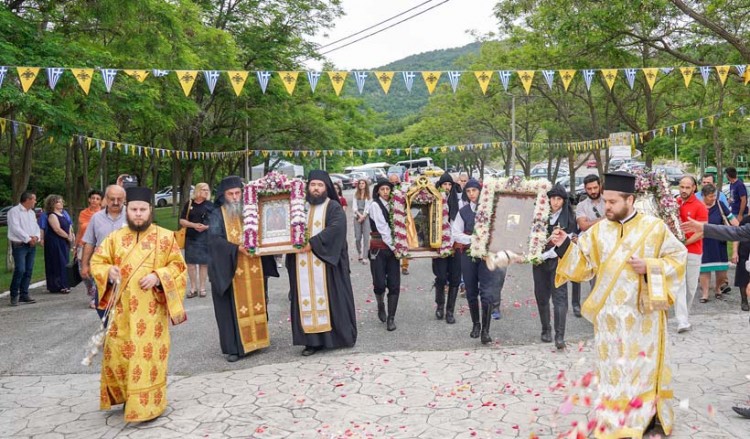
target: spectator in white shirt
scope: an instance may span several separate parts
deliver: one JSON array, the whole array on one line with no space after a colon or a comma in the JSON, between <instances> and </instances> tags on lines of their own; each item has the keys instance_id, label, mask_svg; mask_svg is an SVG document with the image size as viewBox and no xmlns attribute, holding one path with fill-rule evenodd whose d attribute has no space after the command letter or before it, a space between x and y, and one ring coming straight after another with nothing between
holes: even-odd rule
<instances>
[{"instance_id":1,"label":"spectator in white shirt","mask_svg":"<svg viewBox=\"0 0 750 439\"><path fill-rule=\"evenodd\" d=\"M31 298L28 291L32 275L37 244L40 240L40 230L36 220L34 209L36 202L36 195L30 191L24 191L20 197L20 203L8 211L8 241L11 246L14 263L14 270L10 290L11 306L16 306L20 303L25 304L35 303L35 299Z\"/></svg>"}]
</instances>

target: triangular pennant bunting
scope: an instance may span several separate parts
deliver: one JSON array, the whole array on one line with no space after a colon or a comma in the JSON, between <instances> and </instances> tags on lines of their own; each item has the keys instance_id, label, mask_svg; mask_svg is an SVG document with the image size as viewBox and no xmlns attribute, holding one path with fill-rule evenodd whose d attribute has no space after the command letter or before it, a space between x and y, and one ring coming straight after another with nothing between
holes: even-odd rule
<instances>
[{"instance_id":1,"label":"triangular pennant bunting","mask_svg":"<svg viewBox=\"0 0 750 439\"><path fill-rule=\"evenodd\" d=\"M457 87L462 73L459 71L449 71L447 73L453 92L456 93Z\"/></svg>"},{"instance_id":2,"label":"triangular pennant bunting","mask_svg":"<svg viewBox=\"0 0 750 439\"><path fill-rule=\"evenodd\" d=\"M359 93L360 94L362 94L365 81L368 75L368 72L364 71L357 71L353 73L355 77L355 79Z\"/></svg>"},{"instance_id":3,"label":"triangular pennant bunting","mask_svg":"<svg viewBox=\"0 0 750 439\"><path fill-rule=\"evenodd\" d=\"M626 79L629 86L631 90L634 88L635 77L636 75L637 69L633 68L626 68L625 71Z\"/></svg>"},{"instance_id":4,"label":"triangular pennant bunting","mask_svg":"<svg viewBox=\"0 0 750 439\"><path fill-rule=\"evenodd\" d=\"M267 71L257 71L256 74L259 84L263 93L265 94L269 80L271 76L271 72Z\"/></svg>"},{"instance_id":5,"label":"triangular pennant bunting","mask_svg":"<svg viewBox=\"0 0 750 439\"><path fill-rule=\"evenodd\" d=\"M138 70L126 69L128 70L123 70L125 74L135 79L135 80L139 82L143 82L146 78L148 76L149 72L148 70Z\"/></svg>"},{"instance_id":6,"label":"triangular pennant bunting","mask_svg":"<svg viewBox=\"0 0 750 439\"><path fill-rule=\"evenodd\" d=\"M409 71L410 72L404 71L402 74L404 81L406 87L408 92L411 92L412 87L414 78L416 73Z\"/></svg>"},{"instance_id":7,"label":"triangular pennant bunting","mask_svg":"<svg viewBox=\"0 0 750 439\"><path fill-rule=\"evenodd\" d=\"M94 69L88 68L83 68L79 69L70 69L76 79L78 83L86 95L90 94L89 93L90 87L93 77Z\"/></svg>"},{"instance_id":8,"label":"triangular pennant bunting","mask_svg":"<svg viewBox=\"0 0 750 439\"><path fill-rule=\"evenodd\" d=\"M529 94L535 72L536 71L530 70L518 70L517 73L521 81L525 91L527 95Z\"/></svg>"},{"instance_id":9,"label":"triangular pennant bunting","mask_svg":"<svg viewBox=\"0 0 750 439\"><path fill-rule=\"evenodd\" d=\"M102 78L104 82L107 93L110 93L113 82L117 74L118 69L101 69L100 71Z\"/></svg>"},{"instance_id":10,"label":"triangular pennant bunting","mask_svg":"<svg viewBox=\"0 0 750 439\"><path fill-rule=\"evenodd\" d=\"M721 85L724 86L729 72L729 66L727 65L724 65L720 66L715 66Z\"/></svg>"},{"instance_id":11,"label":"triangular pennant bunting","mask_svg":"<svg viewBox=\"0 0 750 439\"><path fill-rule=\"evenodd\" d=\"M315 71L307 71L307 76L310 87L312 92L314 93L321 75L321 72Z\"/></svg>"},{"instance_id":12,"label":"triangular pennant bunting","mask_svg":"<svg viewBox=\"0 0 750 439\"><path fill-rule=\"evenodd\" d=\"M683 77L684 83L685 83L685 87L688 88L694 73L694 67L681 67L679 69Z\"/></svg>"},{"instance_id":13,"label":"triangular pennant bunting","mask_svg":"<svg viewBox=\"0 0 750 439\"><path fill-rule=\"evenodd\" d=\"M291 95L293 94L295 88L299 73L298 71L279 71L278 73L281 80L287 92Z\"/></svg>"},{"instance_id":14,"label":"triangular pennant bunting","mask_svg":"<svg viewBox=\"0 0 750 439\"><path fill-rule=\"evenodd\" d=\"M542 70L542 72L549 89L552 89L554 80L555 71L553 70Z\"/></svg>"},{"instance_id":15,"label":"triangular pennant bunting","mask_svg":"<svg viewBox=\"0 0 750 439\"><path fill-rule=\"evenodd\" d=\"M153 76L156 77L163 77L167 76L170 72L169 70L153 69L152 72Z\"/></svg>"},{"instance_id":16,"label":"triangular pennant bunting","mask_svg":"<svg viewBox=\"0 0 750 439\"><path fill-rule=\"evenodd\" d=\"M423 71L422 74L424 80L428 90L429 94L432 94L434 91L441 75L441 71Z\"/></svg>"},{"instance_id":17,"label":"triangular pennant bunting","mask_svg":"<svg viewBox=\"0 0 750 439\"><path fill-rule=\"evenodd\" d=\"M235 92L236 96L239 96L246 82L249 72L247 71L229 71L227 72L229 79L229 81L232 87Z\"/></svg>"},{"instance_id":18,"label":"triangular pennant bunting","mask_svg":"<svg viewBox=\"0 0 750 439\"><path fill-rule=\"evenodd\" d=\"M393 75L394 77L394 72L376 71L374 73L385 94L387 94L392 83Z\"/></svg>"},{"instance_id":19,"label":"triangular pennant bunting","mask_svg":"<svg viewBox=\"0 0 750 439\"><path fill-rule=\"evenodd\" d=\"M591 69L587 69L582 71L582 72L587 89L588 90L590 91L592 80L595 74L595 70Z\"/></svg>"},{"instance_id":20,"label":"triangular pennant bunting","mask_svg":"<svg viewBox=\"0 0 750 439\"><path fill-rule=\"evenodd\" d=\"M29 89L33 83L37 76L40 69L39 67L17 67L18 74L21 84L23 92L26 93Z\"/></svg>"},{"instance_id":21,"label":"triangular pennant bunting","mask_svg":"<svg viewBox=\"0 0 750 439\"><path fill-rule=\"evenodd\" d=\"M217 82L220 75L219 71L214 70L212 71L203 71L204 78L211 94L213 94Z\"/></svg>"},{"instance_id":22,"label":"triangular pennant bunting","mask_svg":"<svg viewBox=\"0 0 750 439\"><path fill-rule=\"evenodd\" d=\"M189 96L191 90L197 78L198 70L175 70L175 72L186 97Z\"/></svg>"},{"instance_id":23,"label":"triangular pennant bunting","mask_svg":"<svg viewBox=\"0 0 750 439\"><path fill-rule=\"evenodd\" d=\"M734 65L735 68L739 77L743 78L746 69L746 65Z\"/></svg>"},{"instance_id":24,"label":"triangular pennant bunting","mask_svg":"<svg viewBox=\"0 0 750 439\"><path fill-rule=\"evenodd\" d=\"M675 69L672 67L663 67L659 69L661 70L661 71L664 75L668 75Z\"/></svg>"},{"instance_id":25,"label":"triangular pennant bunting","mask_svg":"<svg viewBox=\"0 0 750 439\"><path fill-rule=\"evenodd\" d=\"M513 72L505 70L507 71L498 71L499 77L500 80L502 85L503 85L504 91L508 92L509 83L512 73Z\"/></svg>"},{"instance_id":26,"label":"triangular pennant bunting","mask_svg":"<svg viewBox=\"0 0 750 439\"><path fill-rule=\"evenodd\" d=\"M7 67L3 66L0 66L0 87L2 87L2 85L7 74Z\"/></svg>"},{"instance_id":27,"label":"triangular pennant bunting","mask_svg":"<svg viewBox=\"0 0 750 439\"><path fill-rule=\"evenodd\" d=\"M49 87L53 90L55 89L57 83L64 72L64 68L47 68L46 70Z\"/></svg>"},{"instance_id":28,"label":"triangular pennant bunting","mask_svg":"<svg viewBox=\"0 0 750 439\"><path fill-rule=\"evenodd\" d=\"M648 85L650 90L653 90L658 73L659 69L657 68L644 68L643 71Z\"/></svg>"},{"instance_id":29,"label":"triangular pennant bunting","mask_svg":"<svg viewBox=\"0 0 750 439\"><path fill-rule=\"evenodd\" d=\"M566 70L560 70L560 76L562 80L565 92L566 91L567 91L571 82L574 77L576 70L572 70L568 69Z\"/></svg>"},{"instance_id":30,"label":"triangular pennant bunting","mask_svg":"<svg viewBox=\"0 0 750 439\"><path fill-rule=\"evenodd\" d=\"M492 76L493 71L475 71L474 73L476 78L479 82L480 88L483 94L486 94L486 92Z\"/></svg>"},{"instance_id":31,"label":"triangular pennant bunting","mask_svg":"<svg viewBox=\"0 0 750 439\"><path fill-rule=\"evenodd\" d=\"M704 86L708 84L707 83L709 79L711 71L711 67L709 66L700 66L699 69L704 82Z\"/></svg>"},{"instance_id":32,"label":"triangular pennant bunting","mask_svg":"<svg viewBox=\"0 0 750 439\"><path fill-rule=\"evenodd\" d=\"M328 74L335 92L337 96L339 96L344 85L348 72L344 71L329 71Z\"/></svg>"},{"instance_id":33,"label":"triangular pennant bunting","mask_svg":"<svg viewBox=\"0 0 750 439\"><path fill-rule=\"evenodd\" d=\"M601 69L601 72L610 91L612 91L615 81L617 77L618 71L617 69Z\"/></svg>"},{"instance_id":34,"label":"triangular pennant bunting","mask_svg":"<svg viewBox=\"0 0 750 439\"><path fill-rule=\"evenodd\" d=\"M746 69L743 75L744 85L747 85L750 80L750 69Z\"/></svg>"}]
</instances>

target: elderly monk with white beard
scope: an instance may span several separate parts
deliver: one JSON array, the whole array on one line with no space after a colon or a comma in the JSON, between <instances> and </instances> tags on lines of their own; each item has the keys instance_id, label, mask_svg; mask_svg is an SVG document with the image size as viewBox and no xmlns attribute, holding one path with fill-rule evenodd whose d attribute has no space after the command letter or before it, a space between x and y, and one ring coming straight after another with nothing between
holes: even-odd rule
<instances>
[{"instance_id":1,"label":"elderly monk with white beard","mask_svg":"<svg viewBox=\"0 0 750 439\"><path fill-rule=\"evenodd\" d=\"M209 276L222 353L226 355L227 361L234 362L248 353L271 345L268 330L265 292L267 278L279 276L273 256L263 257L252 256L243 245L242 194L243 183L239 176L228 176L221 181L214 209L210 216L209 235Z\"/></svg>"}]
</instances>

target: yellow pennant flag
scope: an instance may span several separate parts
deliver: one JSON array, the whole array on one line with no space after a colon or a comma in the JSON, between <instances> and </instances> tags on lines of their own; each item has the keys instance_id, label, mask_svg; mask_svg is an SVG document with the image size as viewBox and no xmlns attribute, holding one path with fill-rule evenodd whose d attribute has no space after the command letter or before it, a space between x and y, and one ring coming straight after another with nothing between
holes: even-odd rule
<instances>
[{"instance_id":1,"label":"yellow pennant flag","mask_svg":"<svg viewBox=\"0 0 750 439\"><path fill-rule=\"evenodd\" d=\"M40 69L39 67L17 67L17 70L21 84L23 92L26 93L29 89L33 83L37 76Z\"/></svg>"},{"instance_id":2,"label":"yellow pennant flag","mask_svg":"<svg viewBox=\"0 0 750 439\"><path fill-rule=\"evenodd\" d=\"M228 74L230 83L237 96L239 96L246 82L249 72L245 71L228 71L227 74Z\"/></svg>"},{"instance_id":3,"label":"yellow pennant flag","mask_svg":"<svg viewBox=\"0 0 750 439\"><path fill-rule=\"evenodd\" d=\"M133 78L137 81L139 82L143 82L146 78L148 76L149 72L148 70L140 70L126 69L125 68L124 73Z\"/></svg>"},{"instance_id":4,"label":"yellow pennant flag","mask_svg":"<svg viewBox=\"0 0 750 439\"><path fill-rule=\"evenodd\" d=\"M618 74L618 70L616 69L602 69L601 72L608 86L610 91L612 90L616 79Z\"/></svg>"},{"instance_id":5,"label":"yellow pennant flag","mask_svg":"<svg viewBox=\"0 0 750 439\"><path fill-rule=\"evenodd\" d=\"M348 72L344 71L329 71L328 74L335 92L338 97L344 85Z\"/></svg>"},{"instance_id":6,"label":"yellow pennant flag","mask_svg":"<svg viewBox=\"0 0 750 439\"><path fill-rule=\"evenodd\" d=\"M421 72L429 93L431 95L434 91L441 75L442 71L425 71Z\"/></svg>"},{"instance_id":7,"label":"yellow pennant flag","mask_svg":"<svg viewBox=\"0 0 750 439\"><path fill-rule=\"evenodd\" d=\"M527 95L529 94L535 72L536 71L530 70L521 70L516 72L517 73L521 81L525 91Z\"/></svg>"},{"instance_id":8,"label":"yellow pennant flag","mask_svg":"<svg viewBox=\"0 0 750 439\"><path fill-rule=\"evenodd\" d=\"M78 83L86 95L90 94L89 93L91 82L92 82L94 69L90 68L85 68L81 69L70 69L76 79Z\"/></svg>"},{"instance_id":9,"label":"yellow pennant flag","mask_svg":"<svg viewBox=\"0 0 750 439\"><path fill-rule=\"evenodd\" d=\"M6 125L6 119L0 118L0 134L4 134L5 133Z\"/></svg>"},{"instance_id":10,"label":"yellow pennant flag","mask_svg":"<svg viewBox=\"0 0 750 439\"><path fill-rule=\"evenodd\" d=\"M489 84L492 77L493 71L474 71L475 76L478 81L483 94L486 94L487 89Z\"/></svg>"},{"instance_id":11,"label":"yellow pennant flag","mask_svg":"<svg viewBox=\"0 0 750 439\"><path fill-rule=\"evenodd\" d=\"M729 66L727 65L723 65L721 66L715 66L715 68L718 74L720 81L721 84L724 85L728 75L729 71Z\"/></svg>"},{"instance_id":12,"label":"yellow pennant flag","mask_svg":"<svg viewBox=\"0 0 750 439\"><path fill-rule=\"evenodd\" d=\"M647 83L649 86L650 90L654 90L653 89L658 73L659 69L657 68L645 68L641 69L643 70Z\"/></svg>"},{"instance_id":13,"label":"yellow pennant flag","mask_svg":"<svg viewBox=\"0 0 750 439\"><path fill-rule=\"evenodd\" d=\"M693 67L681 67L679 69L683 77L686 88L688 88L694 73L695 68Z\"/></svg>"},{"instance_id":14,"label":"yellow pennant flag","mask_svg":"<svg viewBox=\"0 0 750 439\"><path fill-rule=\"evenodd\" d=\"M570 84L574 76L575 76L576 70L560 70L559 73L562 80L564 86L564 90L567 91Z\"/></svg>"},{"instance_id":15,"label":"yellow pennant flag","mask_svg":"<svg viewBox=\"0 0 750 439\"><path fill-rule=\"evenodd\" d=\"M26 137L27 139L30 138L33 128L33 126L27 124L26 126L25 124Z\"/></svg>"},{"instance_id":16,"label":"yellow pennant flag","mask_svg":"<svg viewBox=\"0 0 750 439\"><path fill-rule=\"evenodd\" d=\"M188 96L197 78L198 70L174 70L182 87L186 97Z\"/></svg>"},{"instance_id":17,"label":"yellow pennant flag","mask_svg":"<svg viewBox=\"0 0 750 439\"><path fill-rule=\"evenodd\" d=\"M709 123L712 127L713 126L714 120L714 116L712 115L710 116L708 116Z\"/></svg>"},{"instance_id":18,"label":"yellow pennant flag","mask_svg":"<svg viewBox=\"0 0 750 439\"><path fill-rule=\"evenodd\" d=\"M391 85L394 74L391 70L390 72L379 71L374 72L374 73L383 90L385 94L387 94Z\"/></svg>"},{"instance_id":19,"label":"yellow pennant flag","mask_svg":"<svg viewBox=\"0 0 750 439\"><path fill-rule=\"evenodd\" d=\"M746 66L746 69L743 75L744 85L747 85L750 80L750 65Z\"/></svg>"},{"instance_id":20,"label":"yellow pennant flag","mask_svg":"<svg viewBox=\"0 0 750 439\"><path fill-rule=\"evenodd\" d=\"M283 83L285 88L290 95L292 95L295 88L299 72L295 71L279 71L278 73Z\"/></svg>"}]
</instances>

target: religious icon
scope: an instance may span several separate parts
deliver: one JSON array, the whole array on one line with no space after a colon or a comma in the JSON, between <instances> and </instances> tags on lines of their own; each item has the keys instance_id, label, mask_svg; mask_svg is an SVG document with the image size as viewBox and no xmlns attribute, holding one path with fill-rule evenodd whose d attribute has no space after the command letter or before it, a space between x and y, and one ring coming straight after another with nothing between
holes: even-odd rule
<instances>
[{"instance_id":1,"label":"religious icon","mask_svg":"<svg viewBox=\"0 0 750 439\"><path fill-rule=\"evenodd\" d=\"M290 201L288 197L271 196L267 197L260 197L259 201L260 225L260 247L284 245L291 243Z\"/></svg>"},{"instance_id":2,"label":"religious icon","mask_svg":"<svg viewBox=\"0 0 750 439\"><path fill-rule=\"evenodd\" d=\"M528 248L529 232L531 228L536 198L536 194L512 193L500 193L495 196L495 214L489 246L489 251L494 252L505 250L510 250L521 254L526 253Z\"/></svg>"},{"instance_id":3,"label":"religious icon","mask_svg":"<svg viewBox=\"0 0 750 439\"><path fill-rule=\"evenodd\" d=\"M394 212L404 210L405 216L406 234L404 242L397 236L396 243L399 248L403 245L409 258L429 257L431 258L444 256L443 252L449 252L450 248L446 249L442 247L445 242L449 242L449 236L443 236L449 233L449 228L443 228L444 221L447 225L447 207L445 210L443 195L427 177L421 176L401 195L394 198ZM394 219L398 216L394 213Z\"/></svg>"}]
</instances>

